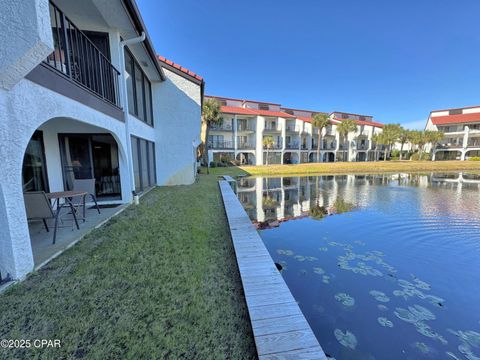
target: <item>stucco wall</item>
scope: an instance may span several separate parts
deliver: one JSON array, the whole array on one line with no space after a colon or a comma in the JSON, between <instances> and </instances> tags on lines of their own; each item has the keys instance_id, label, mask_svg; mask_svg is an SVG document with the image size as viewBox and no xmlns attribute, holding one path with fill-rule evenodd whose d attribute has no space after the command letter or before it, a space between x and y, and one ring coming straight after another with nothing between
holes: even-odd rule
<instances>
[{"instance_id":1,"label":"stucco wall","mask_svg":"<svg viewBox=\"0 0 480 360\"><path fill-rule=\"evenodd\" d=\"M201 93L200 86L170 71L165 69L166 81L152 86L156 135L156 146L157 184L162 185L169 185L192 184L195 179L194 171L196 159L193 143L199 141L201 124Z\"/></svg>"},{"instance_id":2,"label":"stucco wall","mask_svg":"<svg viewBox=\"0 0 480 360\"><path fill-rule=\"evenodd\" d=\"M128 179L126 160L125 132L124 123L68 98L24 79L18 83L9 91L0 90L0 157L2 164L2 170L0 174L0 270L4 276L9 272L13 278L20 278L33 269L33 260L23 200L22 182L21 177L23 158L26 147L34 131L40 127L48 129L50 124L46 121L56 118L63 118L62 128L57 124L53 133L64 131L75 131L76 126L84 127L89 125L108 130L114 137L118 143L120 155L120 176L124 179ZM52 189L61 189L61 169L53 163L46 166L52 165L49 181ZM122 187L122 199L127 202L131 200L131 194L128 187ZM50 149L50 162L59 157L58 150Z\"/></svg>"}]
</instances>

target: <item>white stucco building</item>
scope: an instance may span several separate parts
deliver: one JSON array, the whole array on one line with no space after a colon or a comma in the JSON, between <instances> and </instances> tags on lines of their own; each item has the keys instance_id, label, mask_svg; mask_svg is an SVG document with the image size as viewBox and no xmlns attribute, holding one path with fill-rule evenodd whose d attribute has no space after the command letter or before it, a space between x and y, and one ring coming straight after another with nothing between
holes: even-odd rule
<instances>
[{"instance_id":1,"label":"white stucco building","mask_svg":"<svg viewBox=\"0 0 480 360\"><path fill-rule=\"evenodd\" d=\"M475 157L480 156L480 106L451 109L439 110L433 110L430 114L426 124L425 130L440 131L444 133L444 139L437 144L433 150L432 155L432 160L464 160L470 157Z\"/></svg>"},{"instance_id":2,"label":"white stucco building","mask_svg":"<svg viewBox=\"0 0 480 360\"><path fill-rule=\"evenodd\" d=\"M262 139L266 136L272 136L274 140L274 147L268 151L268 164L304 163L309 162L330 162L342 160L355 161L374 161L384 156L384 146L376 145L372 140L373 134L381 132L383 124L373 121L374 117L335 111L329 114L330 125L322 131L322 144L320 144L320 159L316 160L318 144L318 129L311 127L312 116L318 112L311 110L302 110L283 107L279 104L229 98L208 96L217 99L222 105L222 124L210 130L208 142L209 161L218 161L223 158L239 161L244 164L259 165L266 164L267 150L263 148ZM347 138L344 142L337 130L337 125L346 119L353 119L357 125L357 131L348 134Z\"/></svg>"},{"instance_id":3,"label":"white stucco building","mask_svg":"<svg viewBox=\"0 0 480 360\"><path fill-rule=\"evenodd\" d=\"M53 0L33 0L25 1L7 0L0 2L0 156L2 167L0 174L0 278L20 279L34 268L34 264L24 201L24 193L31 191L53 192L71 190L75 179L95 179L95 195L100 203L128 203L132 201L132 192L141 193L155 185L191 184L196 178L196 148L200 142L201 110L204 82L200 76L158 55L154 49L134 0Z\"/></svg>"}]
</instances>

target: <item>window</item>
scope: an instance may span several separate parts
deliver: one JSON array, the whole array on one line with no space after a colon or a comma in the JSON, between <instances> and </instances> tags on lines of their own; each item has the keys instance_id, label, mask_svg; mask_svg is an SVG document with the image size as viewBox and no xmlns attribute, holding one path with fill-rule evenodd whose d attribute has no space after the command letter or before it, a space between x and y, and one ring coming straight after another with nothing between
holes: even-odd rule
<instances>
[{"instance_id":1,"label":"window","mask_svg":"<svg viewBox=\"0 0 480 360\"><path fill-rule=\"evenodd\" d=\"M359 116L359 119L362 121L366 121L366 117L364 116Z\"/></svg>"},{"instance_id":2,"label":"window","mask_svg":"<svg viewBox=\"0 0 480 360\"><path fill-rule=\"evenodd\" d=\"M133 165L134 169L135 187L135 192L142 192L156 184L155 155L155 144L147 140L132 136L131 139Z\"/></svg>"},{"instance_id":3,"label":"window","mask_svg":"<svg viewBox=\"0 0 480 360\"><path fill-rule=\"evenodd\" d=\"M269 105L267 104L259 104L258 106L259 110L269 110Z\"/></svg>"},{"instance_id":4,"label":"window","mask_svg":"<svg viewBox=\"0 0 480 360\"><path fill-rule=\"evenodd\" d=\"M342 116L342 119L348 119L349 118L348 114L342 114L341 118Z\"/></svg>"},{"instance_id":5,"label":"window","mask_svg":"<svg viewBox=\"0 0 480 360\"><path fill-rule=\"evenodd\" d=\"M219 100L221 106L227 106L227 101L225 100Z\"/></svg>"},{"instance_id":6,"label":"window","mask_svg":"<svg viewBox=\"0 0 480 360\"><path fill-rule=\"evenodd\" d=\"M284 112L291 115L294 115L294 111L293 110L285 109Z\"/></svg>"},{"instance_id":7,"label":"window","mask_svg":"<svg viewBox=\"0 0 480 360\"><path fill-rule=\"evenodd\" d=\"M132 54L126 49L125 52L125 62L128 75L127 82L127 89L129 112L131 114L150 125L153 126L153 116L152 101L151 84L147 77L143 72L139 64L135 60Z\"/></svg>"},{"instance_id":8,"label":"window","mask_svg":"<svg viewBox=\"0 0 480 360\"><path fill-rule=\"evenodd\" d=\"M455 115L462 114L463 112L463 110L461 109L451 109L453 110L449 110L449 115Z\"/></svg>"}]
</instances>

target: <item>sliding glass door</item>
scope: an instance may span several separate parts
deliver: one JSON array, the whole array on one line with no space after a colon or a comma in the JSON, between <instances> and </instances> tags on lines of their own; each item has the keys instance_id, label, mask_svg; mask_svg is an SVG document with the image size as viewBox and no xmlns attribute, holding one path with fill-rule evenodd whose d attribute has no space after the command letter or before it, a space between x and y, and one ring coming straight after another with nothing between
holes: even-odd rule
<instances>
[{"instance_id":1,"label":"sliding glass door","mask_svg":"<svg viewBox=\"0 0 480 360\"><path fill-rule=\"evenodd\" d=\"M120 199L121 191L119 169L118 147L114 138L109 134L59 134L60 146L65 189L74 190L74 180L79 179L95 179L95 193L98 198L102 200L113 199Z\"/></svg>"},{"instance_id":2,"label":"sliding glass door","mask_svg":"<svg viewBox=\"0 0 480 360\"><path fill-rule=\"evenodd\" d=\"M44 151L43 133L40 131L35 131L27 146L24 157L22 171L23 192L32 191L43 191L48 192L48 185L45 156Z\"/></svg>"},{"instance_id":3,"label":"sliding glass door","mask_svg":"<svg viewBox=\"0 0 480 360\"><path fill-rule=\"evenodd\" d=\"M133 136L131 138L133 166L134 170L135 190L138 193L142 192L156 184L155 155L155 143Z\"/></svg>"}]
</instances>

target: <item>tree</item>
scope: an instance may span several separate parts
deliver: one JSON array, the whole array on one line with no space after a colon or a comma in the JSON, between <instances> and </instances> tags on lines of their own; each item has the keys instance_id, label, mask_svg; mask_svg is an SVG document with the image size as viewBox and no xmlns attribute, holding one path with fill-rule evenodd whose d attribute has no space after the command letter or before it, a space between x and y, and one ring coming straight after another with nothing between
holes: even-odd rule
<instances>
[{"instance_id":1,"label":"tree","mask_svg":"<svg viewBox=\"0 0 480 360\"><path fill-rule=\"evenodd\" d=\"M357 130L357 126L354 120L350 119L345 119L347 120L343 120L337 127L337 130L342 140L343 145L345 145L346 140L348 140L348 134L352 132L356 132ZM348 161L348 148L347 150L347 154L346 161Z\"/></svg>"},{"instance_id":2,"label":"tree","mask_svg":"<svg viewBox=\"0 0 480 360\"><path fill-rule=\"evenodd\" d=\"M221 106L220 102L215 99L206 99L203 104L202 111L202 115L203 121L206 125L206 129L205 142L206 144L204 152L204 162L206 162L207 169L207 173L209 173L208 148L209 129L213 125L220 124L223 120L220 115L221 113Z\"/></svg>"},{"instance_id":3,"label":"tree","mask_svg":"<svg viewBox=\"0 0 480 360\"><path fill-rule=\"evenodd\" d=\"M377 161L377 155L378 145L384 145L383 133L374 133L372 137L372 141L375 143L374 156L374 161Z\"/></svg>"},{"instance_id":4,"label":"tree","mask_svg":"<svg viewBox=\"0 0 480 360\"><path fill-rule=\"evenodd\" d=\"M320 162L320 149L322 138L322 130L327 127L330 123L330 122L329 118L327 114L318 113L313 116L312 121L312 126L316 128L317 128L318 134L317 158L317 162Z\"/></svg>"},{"instance_id":5,"label":"tree","mask_svg":"<svg viewBox=\"0 0 480 360\"><path fill-rule=\"evenodd\" d=\"M418 150L419 143L421 142L422 132L423 131L415 130L411 130L409 134L409 140L412 145L415 146L415 150Z\"/></svg>"},{"instance_id":6,"label":"tree","mask_svg":"<svg viewBox=\"0 0 480 360\"><path fill-rule=\"evenodd\" d=\"M432 148L434 148L438 142L444 138L444 133L439 131L425 131L424 134L425 139L426 143L425 145L427 144L431 144L432 146Z\"/></svg>"},{"instance_id":7,"label":"tree","mask_svg":"<svg viewBox=\"0 0 480 360\"><path fill-rule=\"evenodd\" d=\"M383 138L383 139L385 143L388 147L388 152L389 154L392 149L393 145L398 141L401 130L401 126L398 124L385 124L382 130ZM387 155L387 150L384 157L384 161L386 161Z\"/></svg>"},{"instance_id":8,"label":"tree","mask_svg":"<svg viewBox=\"0 0 480 360\"><path fill-rule=\"evenodd\" d=\"M402 160L403 160L403 150L405 143L409 142L410 140L410 131L401 127L400 130L398 138L398 142L399 141L401 145L400 150L400 155L399 159Z\"/></svg>"},{"instance_id":9,"label":"tree","mask_svg":"<svg viewBox=\"0 0 480 360\"><path fill-rule=\"evenodd\" d=\"M269 151L272 148L274 144L274 140L272 136L265 136L262 141L263 147L266 148L267 152L266 163L266 165L268 165Z\"/></svg>"}]
</instances>

